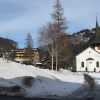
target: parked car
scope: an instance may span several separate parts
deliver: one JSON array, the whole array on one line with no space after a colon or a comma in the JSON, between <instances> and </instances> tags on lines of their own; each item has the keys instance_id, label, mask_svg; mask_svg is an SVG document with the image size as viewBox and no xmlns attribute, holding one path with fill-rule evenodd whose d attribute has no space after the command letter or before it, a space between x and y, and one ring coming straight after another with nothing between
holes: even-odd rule
<instances>
[{"instance_id":1,"label":"parked car","mask_svg":"<svg viewBox=\"0 0 100 100\"><path fill-rule=\"evenodd\" d=\"M28 62L28 65L33 65L34 66L33 62Z\"/></svg>"},{"instance_id":2,"label":"parked car","mask_svg":"<svg viewBox=\"0 0 100 100\"><path fill-rule=\"evenodd\" d=\"M36 63L36 67L41 68L42 68L42 63Z\"/></svg>"}]
</instances>

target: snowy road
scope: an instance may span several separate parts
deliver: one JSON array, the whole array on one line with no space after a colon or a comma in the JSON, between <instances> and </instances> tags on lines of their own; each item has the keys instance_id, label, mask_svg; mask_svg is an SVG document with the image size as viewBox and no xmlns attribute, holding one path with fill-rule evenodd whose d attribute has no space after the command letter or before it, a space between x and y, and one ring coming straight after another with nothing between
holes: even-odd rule
<instances>
[{"instance_id":1,"label":"snowy road","mask_svg":"<svg viewBox=\"0 0 100 100\"><path fill-rule=\"evenodd\" d=\"M85 74L84 73L84 77L85 81L83 85L76 91L71 94L65 98L61 99L62 100L100 100L100 90L99 86L89 75Z\"/></svg>"},{"instance_id":2,"label":"snowy road","mask_svg":"<svg viewBox=\"0 0 100 100\"><path fill-rule=\"evenodd\" d=\"M63 97L56 99L52 98L54 99L50 98L52 99L44 98L29 98L17 97L3 96L1 94L0 99L1 100L100 100L100 89L99 87L98 89L99 85L95 83L95 82L89 75L85 74L84 75L85 82L84 83L79 89L68 96L63 98Z\"/></svg>"},{"instance_id":3,"label":"snowy road","mask_svg":"<svg viewBox=\"0 0 100 100\"><path fill-rule=\"evenodd\" d=\"M6 96L0 95L0 100L60 100L58 99L54 99L42 98L29 98L19 97L13 96L15 97L4 95Z\"/></svg>"}]
</instances>

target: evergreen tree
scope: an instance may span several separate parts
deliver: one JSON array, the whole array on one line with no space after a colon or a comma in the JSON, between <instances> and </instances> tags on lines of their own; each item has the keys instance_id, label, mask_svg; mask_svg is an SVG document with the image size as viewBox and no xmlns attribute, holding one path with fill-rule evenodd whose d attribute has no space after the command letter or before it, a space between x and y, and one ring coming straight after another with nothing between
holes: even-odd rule
<instances>
[{"instance_id":1,"label":"evergreen tree","mask_svg":"<svg viewBox=\"0 0 100 100\"><path fill-rule=\"evenodd\" d=\"M10 55L10 58L13 62L15 60L16 56L16 51L14 50L13 49Z\"/></svg>"},{"instance_id":2,"label":"evergreen tree","mask_svg":"<svg viewBox=\"0 0 100 100\"><path fill-rule=\"evenodd\" d=\"M52 71L53 69L53 62L54 62L53 58L56 58L56 71L57 69L57 65L60 65L58 64L59 58L67 60L66 59L66 57L61 58L62 54L64 48L68 48L67 39L68 37L66 35L65 31L67 28L67 22L65 17L63 17L64 13L62 6L59 0L56 0L54 7L53 5L54 9L54 10L52 14L51 13L52 21L52 22L47 23L47 25L42 27L42 28L39 29L39 42L42 44L47 45L47 49L49 53L52 58ZM67 38L63 38L63 36L66 36ZM65 51L69 52L68 49Z\"/></svg>"},{"instance_id":3,"label":"evergreen tree","mask_svg":"<svg viewBox=\"0 0 100 100\"><path fill-rule=\"evenodd\" d=\"M55 35L54 40L54 45L53 43L55 50L55 54L54 55L56 58L56 71L57 69L57 68L59 56L61 56L62 49L60 48L64 48L66 44L66 40L62 40L61 39L62 36L65 35L65 31L68 27L67 26L66 17L63 16L64 14L63 8L59 0L56 0L54 7L54 10L52 14L51 15L51 16L53 20L53 30ZM63 42L65 41L65 43Z\"/></svg>"},{"instance_id":4,"label":"evergreen tree","mask_svg":"<svg viewBox=\"0 0 100 100\"><path fill-rule=\"evenodd\" d=\"M60 34L60 36L66 32L64 31L68 28L67 25L66 17L64 17L64 11L62 6L59 0L56 0L54 7L53 5L54 9L54 10L52 14L51 15L53 22L54 29L57 36L59 36Z\"/></svg>"},{"instance_id":5,"label":"evergreen tree","mask_svg":"<svg viewBox=\"0 0 100 100\"><path fill-rule=\"evenodd\" d=\"M33 41L32 37L30 33L28 33L25 39L25 51L24 51L25 53L24 58L25 56L25 60L26 58L28 63L30 61L33 62L34 60L34 52L33 45Z\"/></svg>"}]
</instances>

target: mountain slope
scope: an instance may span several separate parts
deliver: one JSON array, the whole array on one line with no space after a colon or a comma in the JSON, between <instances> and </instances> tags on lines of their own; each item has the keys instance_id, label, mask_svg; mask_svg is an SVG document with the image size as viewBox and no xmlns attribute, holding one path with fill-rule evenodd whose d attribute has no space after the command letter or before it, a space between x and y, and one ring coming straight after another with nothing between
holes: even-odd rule
<instances>
[{"instance_id":1,"label":"mountain slope","mask_svg":"<svg viewBox=\"0 0 100 100\"><path fill-rule=\"evenodd\" d=\"M12 48L13 49L18 47L18 43L12 40L0 37L0 52L10 52Z\"/></svg>"}]
</instances>

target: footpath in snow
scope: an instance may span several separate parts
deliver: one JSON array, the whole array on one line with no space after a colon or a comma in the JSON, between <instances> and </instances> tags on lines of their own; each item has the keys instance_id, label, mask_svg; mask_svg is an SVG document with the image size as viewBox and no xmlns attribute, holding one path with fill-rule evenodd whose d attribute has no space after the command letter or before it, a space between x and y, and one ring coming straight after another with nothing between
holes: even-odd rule
<instances>
[{"instance_id":1,"label":"footpath in snow","mask_svg":"<svg viewBox=\"0 0 100 100\"><path fill-rule=\"evenodd\" d=\"M84 81L84 77L83 74L79 73L74 73L67 70L60 69L60 71L54 71L46 69L41 69L37 68L34 66L27 65L23 65L19 63L9 61L7 64L1 57L0 59L0 94L17 95L28 97L49 97L58 97L63 96L63 97L68 95L79 88L80 88Z\"/></svg>"}]
</instances>

